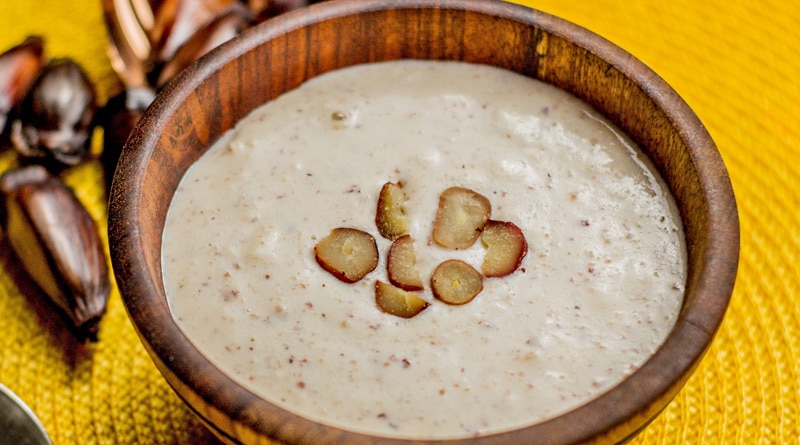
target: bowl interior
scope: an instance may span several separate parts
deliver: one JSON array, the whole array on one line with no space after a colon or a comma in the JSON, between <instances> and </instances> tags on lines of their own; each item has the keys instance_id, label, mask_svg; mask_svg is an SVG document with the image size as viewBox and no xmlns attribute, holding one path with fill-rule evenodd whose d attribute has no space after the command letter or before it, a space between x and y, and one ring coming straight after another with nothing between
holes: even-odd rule
<instances>
[{"instance_id":1,"label":"bowl interior","mask_svg":"<svg viewBox=\"0 0 800 445\"><path fill-rule=\"evenodd\" d=\"M356 64L405 58L458 60L497 66L551 83L587 101L629 135L647 153L668 184L678 204L687 239L689 270L684 307L668 340L642 368L609 393L560 417L517 431L481 438L476 442L529 442L533 439L553 443L593 440L617 442L646 425L680 389L706 350L723 317L732 290L738 259L738 223L736 206L726 170L710 136L688 106L661 78L621 49L590 32L552 16L515 5L495 1L451 0L383 1L345 0L321 4L281 17L246 32L197 62L162 92L132 134L119 162L111 194L109 234L115 275L129 315L154 362L180 396L225 440L249 442L268 437L286 442L337 441L376 442L377 438L320 426L278 408L243 389L203 358L172 321L161 279L161 235L170 199L186 169L215 141L254 108L321 73Z\"/></svg>"}]
</instances>

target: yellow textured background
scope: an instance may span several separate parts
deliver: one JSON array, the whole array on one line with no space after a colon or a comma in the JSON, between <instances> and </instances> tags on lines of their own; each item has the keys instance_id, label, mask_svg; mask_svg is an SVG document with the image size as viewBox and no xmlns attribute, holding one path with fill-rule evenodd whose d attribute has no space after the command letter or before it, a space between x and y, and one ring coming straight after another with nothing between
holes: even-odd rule
<instances>
[{"instance_id":1,"label":"yellow textured background","mask_svg":"<svg viewBox=\"0 0 800 445\"><path fill-rule=\"evenodd\" d=\"M800 434L800 321L798 258L800 239L800 2L779 0L754 1L736 0L597 0L593 1L525 0L520 2L588 27L643 60L677 90L707 126L728 167L739 204L742 240L741 263L732 302L721 330L699 368L673 402L634 442L650 444L700 443L781 444L796 443ZM83 348L70 340L60 321L39 301L25 297L27 284L8 252L8 245L0 233L0 381L24 399L40 417L56 444L178 444L207 442L208 436L169 389L138 341L115 289L112 293L98 343ZM100 0L3 0L0 6L0 51L20 42L31 33L45 36L47 56L70 56L83 65L97 86L102 102L119 87L105 55L105 37ZM98 221L105 237L105 198L98 161L68 171L64 178ZM0 149L0 173L15 165L15 154ZM95 154L101 148L96 137Z\"/></svg>"}]
</instances>

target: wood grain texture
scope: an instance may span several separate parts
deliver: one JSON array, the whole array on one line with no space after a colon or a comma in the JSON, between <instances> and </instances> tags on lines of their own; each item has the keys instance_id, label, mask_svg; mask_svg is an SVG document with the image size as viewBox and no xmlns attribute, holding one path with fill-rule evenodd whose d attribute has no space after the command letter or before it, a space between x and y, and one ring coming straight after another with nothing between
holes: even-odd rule
<instances>
[{"instance_id":1,"label":"wood grain texture","mask_svg":"<svg viewBox=\"0 0 800 445\"><path fill-rule=\"evenodd\" d=\"M589 102L632 137L645 150L664 177L676 199L685 227L689 257L689 275L684 306L677 324L665 344L639 371L603 396L560 417L524 429L464 441L477 444L522 443L617 443L641 429L672 399L702 358L725 313L737 271L739 239L736 205L728 175L710 136L683 100L653 72L630 55L596 35L554 17L519 6L491 0L342 0L329 2L287 14L248 31L204 57L167 86L136 128L122 155L111 192L109 234L115 274L126 308L147 350L172 387L223 440L232 443L326 443L391 444L408 442L368 436L323 426L284 411L239 386L202 357L172 321L161 280L161 236L169 200L184 172L215 140L256 107L318 74L356 64L405 58L458 60L499 66L554 84Z\"/></svg>"}]
</instances>

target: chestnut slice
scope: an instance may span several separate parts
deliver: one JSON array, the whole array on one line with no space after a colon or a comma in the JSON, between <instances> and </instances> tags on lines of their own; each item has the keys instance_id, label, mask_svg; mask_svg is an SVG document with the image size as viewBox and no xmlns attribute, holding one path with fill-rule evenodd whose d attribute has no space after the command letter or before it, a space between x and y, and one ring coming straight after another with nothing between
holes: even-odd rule
<instances>
[{"instance_id":1,"label":"chestnut slice","mask_svg":"<svg viewBox=\"0 0 800 445\"><path fill-rule=\"evenodd\" d=\"M416 254L414 249L413 240L409 235L404 235L394 241L389 250L387 260L387 270L389 281L394 285L408 291L418 291L424 288L416 262Z\"/></svg>"},{"instance_id":2,"label":"chestnut slice","mask_svg":"<svg viewBox=\"0 0 800 445\"><path fill-rule=\"evenodd\" d=\"M491 215L491 203L486 197L472 190L460 187L451 187L442 192L440 196L438 207L434 223L433 234L434 241L441 246L452 249L464 249L470 247L478 238L483 228Z\"/></svg>"},{"instance_id":3,"label":"chestnut slice","mask_svg":"<svg viewBox=\"0 0 800 445\"><path fill-rule=\"evenodd\" d=\"M460 260L452 259L443 262L434 270L431 281L433 293L436 298L446 303L454 305L461 305L469 302L483 290L483 276L478 271L468 264Z\"/></svg>"},{"instance_id":4,"label":"chestnut slice","mask_svg":"<svg viewBox=\"0 0 800 445\"><path fill-rule=\"evenodd\" d=\"M379 232L385 239L394 240L408 233L410 224L410 220L406 212L405 206L407 199L406 193L402 190L402 185L398 183L387 182L381 189L378 200L376 214L375 222Z\"/></svg>"},{"instance_id":5,"label":"chestnut slice","mask_svg":"<svg viewBox=\"0 0 800 445\"><path fill-rule=\"evenodd\" d=\"M314 251L316 260L322 268L329 272L342 281L349 283L357 282L378 266L378 250L374 237L366 232L352 228L335 228L315 246Z\"/></svg>"},{"instance_id":6,"label":"chestnut slice","mask_svg":"<svg viewBox=\"0 0 800 445\"><path fill-rule=\"evenodd\" d=\"M481 242L487 248L481 268L483 273L487 277L502 277L513 273L519 266L526 255L528 246L524 235L519 227L510 222L490 220L486 225L481 235Z\"/></svg>"},{"instance_id":7,"label":"chestnut slice","mask_svg":"<svg viewBox=\"0 0 800 445\"><path fill-rule=\"evenodd\" d=\"M376 304L383 312L403 318L410 318L415 316L428 307L430 304L414 292L407 291L376 279L375 290L375 296Z\"/></svg>"}]
</instances>

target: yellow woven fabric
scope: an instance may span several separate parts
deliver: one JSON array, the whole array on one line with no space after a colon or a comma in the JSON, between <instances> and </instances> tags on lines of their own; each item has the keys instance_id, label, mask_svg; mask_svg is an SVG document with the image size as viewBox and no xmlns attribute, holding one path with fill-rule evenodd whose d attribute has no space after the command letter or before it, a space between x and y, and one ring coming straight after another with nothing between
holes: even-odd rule
<instances>
[{"instance_id":1,"label":"yellow woven fabric","mask_svg":"<svg viewBox=\"0 0 800 445\"><path fill-rule=\"evenodd\" d=\"M706 358L674 401L634 442L648 444L703 443L778 444L797 443L800 430L800 278L797 271L800 248L800 51L800 2L777 0L754 1L738 0L598 0L590 2L565 2L561 0L519 0L523 3L583 25L621 46L650 66L679 92L707 126L728 166L739 205L742 240L739 276L726 319ZM99 342L85 347L72 343L61 322L42 302L26 297L31 285L15 265L7 241L0 234L0 381L18 394L38 414L56 444L179 444L208 442L209 436L170 390L139 343L116 290L111 295ZM31 33L45 36L47 56L70 56L82 64L98 87L102 102L119 87L105 53L105 38L100 0L41 1L21 0L0 3L0 50L18 43ZM64 178L98 221L105 238L106 210L100 165L95 161L67 172ZM15 165L14 153L0 150L0 173ZM96 136L94 153L102 149Z\"/></svg>"}]
</instances>

